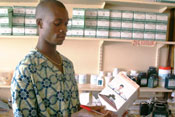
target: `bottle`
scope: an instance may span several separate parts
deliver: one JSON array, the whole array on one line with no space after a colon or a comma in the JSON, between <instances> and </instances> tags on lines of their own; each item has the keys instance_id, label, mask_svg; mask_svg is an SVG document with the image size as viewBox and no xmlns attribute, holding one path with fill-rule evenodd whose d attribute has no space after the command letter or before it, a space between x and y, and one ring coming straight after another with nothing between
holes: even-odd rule
<instances>
[{"instance_id":1,"label":"bottle","mask_svg":"<svg viewBox=\"0 0 175 117\"><path fill-rule=\"evenodd\" d=\"M129 78L136 82L137 80L138 73L134 70L131 70L130 73Z\"/></svg>"},{"instance_id":2,"label":"bottle","mask_svg":"<svg viewBox=\"0 0 175 117\"><path fill-rule=\"evenodd\" d=\"M165 88L175 90L175 75L171 74L168 74L168 76L166 76L165 81Z\"/></svg>"},{"instance_id":3,"label":"bottle","mask_svg":"<svg viewBox=\"0 0 175 117\"><path fill-rule=\"evenodd\" d=\"M158 85L158 79L156 74L153 74L149 77L148 82L148 87L153 88L157 87Z\"/></svg>"},{"instance_id":4,"label":"bottle","mask_svg":"<svg viewBox=\"0 0 175 117\"><path fill-rule=\"evenodd\" d=\"M105 78L105 85L106 87L111 80L112 82L113 76L112 78L112 73L110 72L108 72L106 77Z\"/></svg>"},{"instance_id":5,"label":"bottle","mask_svg":"<svg viewBox=\"0 0 175 117\"><path fill-rule=\"evenodd\" d=\"M161 103L157 103L154 105L153 114L152 113L153 117L168 117L169 115L168 109L166 104Z\"/></svg>"},{"instance_id":6,"label":"bottle","mask_svg":"<svg viewBox=\"0 0 175 117\"><path fill-rule=\"evenodd\" d=\"M156 68L157 67L150 66L147 72L147 76L149 80L150 75L155 74L157 75L158 74Z\"/></svg>"},{"instance_id":7,"label":"bottle","mask_svg":"<svg viewBox=\"0 0 175 117\"><path fill-rule=\"evenodd\" d=\"M137 84L138 84L142 87L147 87L148 85L148 79L146 75L146 72L140 72L138 75L137 80Z\"/></svg>"},{"instance_id":8,"label":"bottle","mask_svg":"<svg viewBox=\"0 0 175 117\"><path fill-rule=\"evenodd\" d=\"M105 86L105 85L104 72L102 71L100 71L97 79L97 86Z\"/></svg>"}]
</instances>

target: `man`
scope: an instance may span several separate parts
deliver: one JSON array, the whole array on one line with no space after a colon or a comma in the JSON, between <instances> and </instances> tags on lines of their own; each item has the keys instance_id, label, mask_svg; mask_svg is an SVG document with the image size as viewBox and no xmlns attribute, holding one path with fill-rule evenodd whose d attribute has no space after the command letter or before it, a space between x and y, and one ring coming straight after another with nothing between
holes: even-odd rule
<instances>
[{"instance_id":1,"label":"man","mask_svg":"<svg viewBox=\"0 0 175 117\"><path fill-rule=\"evenodd\" d=\"M65 7L61 2L54 0L45 0L38 5L36 9L36 22L38 27L39 35L38 44L37 42L36 48L28 53L23 60L20 61L15 70L11 85L12 104L14 116L17 117L25 116L27 117L31 116L38 117L36 116L43 117L58 117L65 116L63 117L72 116L83 116L83 114L94 116L95 114L89 112L82 109L80 111L80 105L77 85L74 76L75 76L72 62L67 58L62 55L56 51L56 46L62 44L65 39L66 34L67 30L68 17L68 13Z\"/></svg>"}]
</instances>

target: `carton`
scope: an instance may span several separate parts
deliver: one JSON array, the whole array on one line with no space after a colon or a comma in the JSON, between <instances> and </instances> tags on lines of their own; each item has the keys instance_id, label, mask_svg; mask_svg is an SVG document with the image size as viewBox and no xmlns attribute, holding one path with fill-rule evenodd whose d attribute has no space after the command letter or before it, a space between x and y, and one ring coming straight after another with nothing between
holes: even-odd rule
<instances>
[{"instance_id":1,"label":"carton","mask_svg":"<svg viewBox=\"0 0 175 117\"><path fill-rule=\"evenodd\" d=\"M117 77L116 77L101 91L98 95L99 98L102 104L103 105L105 106L107 110L113 111L114 113L120 117L121 117L124 112L129 108L138 97L139 93L139 85L137 84L125 75L124 73L120 72Z\"/></svg>"}]
</instances>

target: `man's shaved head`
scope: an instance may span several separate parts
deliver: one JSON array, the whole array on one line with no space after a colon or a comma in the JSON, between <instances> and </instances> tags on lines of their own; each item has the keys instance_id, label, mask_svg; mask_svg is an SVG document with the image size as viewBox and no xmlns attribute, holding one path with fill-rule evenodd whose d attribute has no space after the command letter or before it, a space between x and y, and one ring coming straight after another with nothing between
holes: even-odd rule
<instances>
[{"instance_id":1,"label":"man's shaved head","mask_svg":"<svg viewBox=\"0 0 175 117\"><path fill-rule=\"evenodd\" d=\"M64 8L66 9L64 5L64 4L56 0L42 0L44 1L40 2L36 8L36 19L42 19L46 16L47 17L46 15L53 7L57 7ZM50 7L51 5L52 7L52 8Z\"/></svg>"}]
</instances>

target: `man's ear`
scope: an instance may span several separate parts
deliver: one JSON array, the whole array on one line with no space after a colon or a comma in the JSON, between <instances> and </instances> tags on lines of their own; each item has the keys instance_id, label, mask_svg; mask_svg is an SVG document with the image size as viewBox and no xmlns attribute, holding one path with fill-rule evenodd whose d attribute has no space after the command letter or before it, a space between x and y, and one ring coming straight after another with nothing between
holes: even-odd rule
<instances>
[{"instance_id":1,"label":"man's ear","mask_svg":"<svg viewBox=\"0 0 175 117\"><path fill-rule=\"evenodd\" d=\"M42 19L36 19L36 23L39 28L43 28L43 24Z\"/></svg>"}]
</instances>

